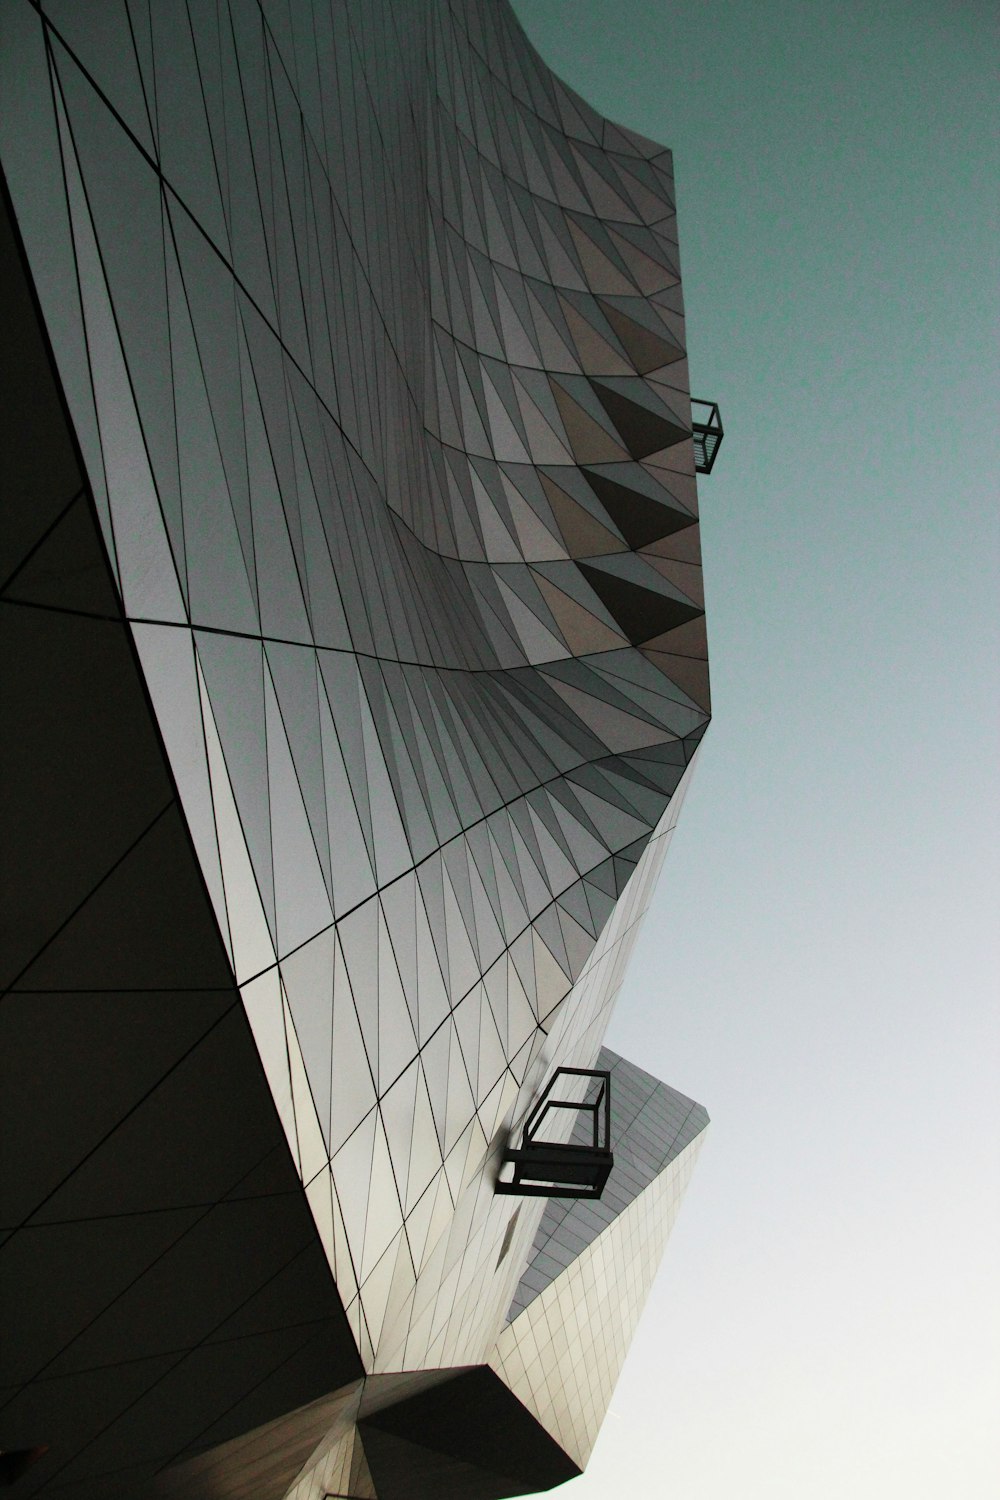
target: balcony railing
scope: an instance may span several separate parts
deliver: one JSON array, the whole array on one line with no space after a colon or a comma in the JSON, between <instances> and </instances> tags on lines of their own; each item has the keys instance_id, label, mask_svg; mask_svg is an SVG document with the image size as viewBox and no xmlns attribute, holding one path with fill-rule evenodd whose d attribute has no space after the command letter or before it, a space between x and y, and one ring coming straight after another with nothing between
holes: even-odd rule
<instances>
[{"instance_id":1,"label":"balcony railing","mask_svg":"<svg viewBox=\"0 0 1000 1500\"><path fill-rule=\"evenodd\" d=\"M692 416L692 427L696 472L703 474L710 474L724 435L717 403L691 398Z\"/></svg>"},{"instance_id":2,"label":"balcony railing","mask_svg":"<svg viewBox=\"0 0 1000 1500\"><path fill-rule=\"evenodd\" d=\"M498 1178L496 1193L559 1198L600 1198L615 1160L610 1149L610 1074L606 1071L559 1067L525 1122L519 1148L508 1147L504 1153L500 1171L508 1164L513 1165L513 1175L510 1179ZM579 1116L591 1116L590 1140L565 1143L544 1140L540 1133L550 1111L575 1110ZM559 1082L571 1078L586 1079L588 1083L583 1099L552 1098L553 1092Z\"/></svg>"}]
</instances>

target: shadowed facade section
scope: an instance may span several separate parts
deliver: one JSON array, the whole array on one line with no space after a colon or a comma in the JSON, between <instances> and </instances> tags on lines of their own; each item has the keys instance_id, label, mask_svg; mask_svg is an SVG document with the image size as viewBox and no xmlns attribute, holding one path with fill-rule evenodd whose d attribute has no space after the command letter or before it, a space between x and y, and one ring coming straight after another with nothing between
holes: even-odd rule
<instances>
[{"instance_id":1,"label":"shadowed facade section","mask_svg":"<svg viewBox=\"0 0 1000 1500\"><path fill-rule=\"evenodd\" d=\"M0 415L5 466L2 786L6 857L0 1017L0 1136L4 1140L0 1203L0 1450L47 1448L17 1482L18 1493L140 1494L158 1468L186 1452L223 1440L362 1374L357 1352L271 1096L191 843L94 517L93 503L52 369L5 198L0 229L0 277L5 290L4 388L16 397Z\"/></svg>"}]
</instances>

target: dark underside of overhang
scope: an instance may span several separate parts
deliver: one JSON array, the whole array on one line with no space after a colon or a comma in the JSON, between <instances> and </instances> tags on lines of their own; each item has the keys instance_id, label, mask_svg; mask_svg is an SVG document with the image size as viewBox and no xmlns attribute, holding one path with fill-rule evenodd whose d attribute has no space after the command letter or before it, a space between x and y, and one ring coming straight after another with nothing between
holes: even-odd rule
<instances>
[{"instance_id":1,"label":"dark underside of overhang","mask_svg":"<svg viewBox=\"0 0 1000 1500\"><path fill-rule=\"evenodd\" d=\"M361 1376L360 1362L265 1079L187 830L120 605L4 190L2 219L3 373L0 430L3 476L0 588L3 688L0 726L4 913L0 985L0 1451L46 1449L11 1490L89 1500L113 1494L142 1495L156 1470L286 1413Z\"/></svg>"}]
</instances>

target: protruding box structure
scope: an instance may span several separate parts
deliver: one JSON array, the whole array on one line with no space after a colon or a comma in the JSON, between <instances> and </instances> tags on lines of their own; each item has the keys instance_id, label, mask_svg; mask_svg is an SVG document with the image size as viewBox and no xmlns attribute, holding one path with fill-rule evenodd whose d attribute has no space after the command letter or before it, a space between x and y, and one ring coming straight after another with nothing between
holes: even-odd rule
<instances>
[{"instance_id":1,"label":"protruding box structure","mask_svg":"<svg viewBox=\"0 0 1000 1500\"><path fill-rule=\"evenodd\" d=\"M499 1177L496 1186L497 1193L554 1198L600 1198L615 1161L610 1146L610 1076L607 1071L558 1067L523 1125L519 1147L509 1146L503 1153L501 1171L509 1164L514 1169L510 1178ZM562 1110L575 1121L574 1136L570 1141L553 1140L544 1131L549 1114ZM567 1099L560 1096L571 1078L590 1087L581 1099Z\"/></svg>"},{"instance_id":2,"label":"protruding box structure","mask_svg":"<svg viewBox=\"0 0 1000 1500\"><path fill-rule=\"evenodd\" d=\"M692 428L696 471L707 475L711 473L724 435L718 404L692 398Z\"/></svg>"}]
</instances>

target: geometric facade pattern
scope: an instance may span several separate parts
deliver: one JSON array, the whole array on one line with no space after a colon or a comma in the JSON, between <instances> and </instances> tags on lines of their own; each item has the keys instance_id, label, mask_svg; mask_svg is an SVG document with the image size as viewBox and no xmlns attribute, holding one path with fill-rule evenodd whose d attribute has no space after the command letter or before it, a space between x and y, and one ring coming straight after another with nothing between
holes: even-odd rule
<instances>
[{"instance_id":1,"label":"geometric facade pattern","mask_svg":"<svg viewBox=\"0 0 1000 1500\"><path fill-rule=\"evenodd\" d=\"M669 1163L646 1188L548 1284L502 1332L490 1360L510 1389L582 1469L586 1464L606 1412L625 1357L702 1142L700 1136Z\"/></svg>"},{"instance_id":2,"label":"geometric facade pattern","mask_svg":"<svg viewBox=\"0 0 1000 1500\"><path fill-rule=\"evenodd\" d=\"M0 594L19 682L16 807L26 829L4 967L0 1039L18 1062L19 1120L40 1120L0 1232L0 1257L24 1269L23 1349L0 1376L0 1450L49 1444L22 1493L223 1495L512 1495L562 1481L585 1463L705 1126L705 1112L600 1046L710 716L695 474L670 153L597 115L542 64L506 6L490 0L293 0L185 5L169 0L4 0L0 139L17 305L17 376L33 394L4 437L22 450ZM616 1169L602 1202L575 1206L495 1196L500 1158L557 1066L612 1068ZM53 1299L47 1340L33 1341L43 1264L60 1285L80 1265L78 1294ZM224 1273L199 1271L232 1265L260 1315L240 1324ZM201 1369L204 1348L229 1340L264 1339L250 1375L250 1345ZM203 1210L213 1226L183 1272L178 1246ZM271 1226L236 1232L236 1182ZM160 1319L126 1318L128 1288L143 1283ZM195 1185L198 1139L231 1153ZM24 1083L64 1045L63 1084Z\"/></svg>"}]
</instances>

